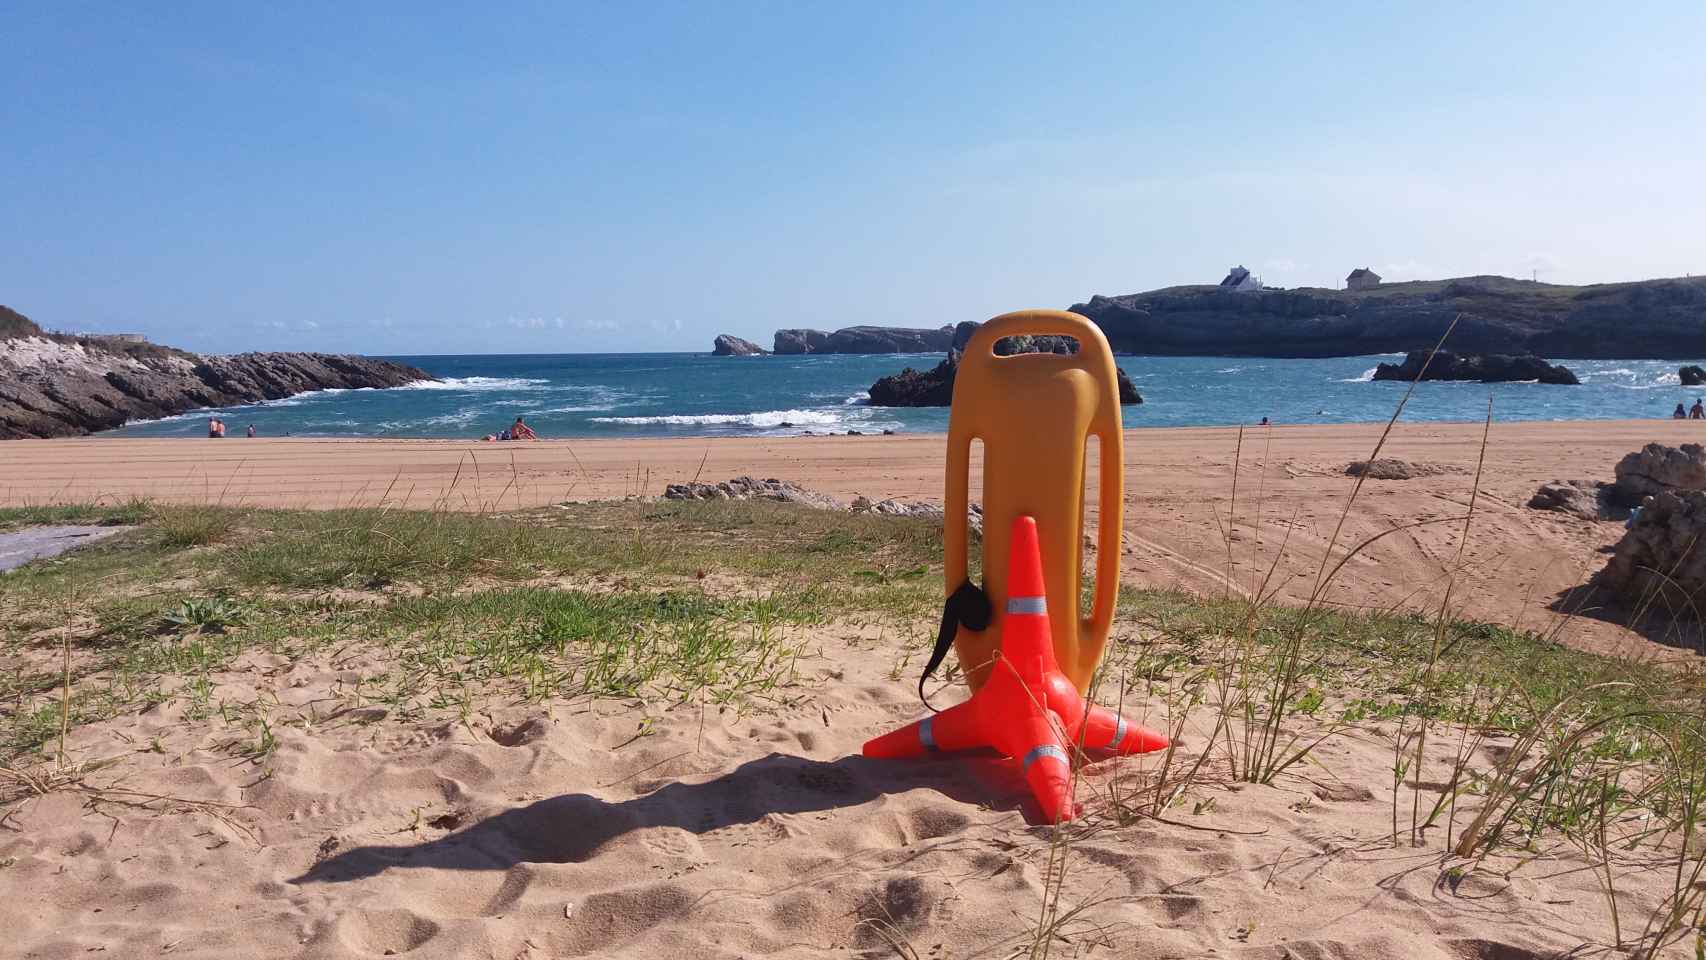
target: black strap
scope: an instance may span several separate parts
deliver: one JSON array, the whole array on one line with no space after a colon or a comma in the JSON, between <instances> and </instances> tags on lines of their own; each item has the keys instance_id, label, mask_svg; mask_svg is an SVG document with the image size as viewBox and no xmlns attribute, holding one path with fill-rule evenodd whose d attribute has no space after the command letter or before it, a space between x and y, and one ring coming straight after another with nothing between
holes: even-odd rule
<instances>
[{"instance_id":1,"label":"black strap","mask_svg":"<svg viewBox=\"0 0 1706 960\"><path fill-rule=\"evenodd\" d=\"M991 604L983 589L967 580L963 582L945 601L938 637L932 654L919 680L918 691L921 701L934 712L936 708L930 705L924 693L924 684L942 663L961 625L972 631L982 631L988 627L992 613Z\"/></svg>"}]
</instances>

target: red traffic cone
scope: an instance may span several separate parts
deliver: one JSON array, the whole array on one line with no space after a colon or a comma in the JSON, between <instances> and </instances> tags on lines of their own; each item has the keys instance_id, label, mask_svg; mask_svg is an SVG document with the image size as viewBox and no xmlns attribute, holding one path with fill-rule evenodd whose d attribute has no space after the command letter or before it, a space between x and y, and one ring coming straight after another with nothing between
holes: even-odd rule
<instances>
[{"instance_id":1,"label":"red traffic cone","mask_svg":"<svg viewBox=\"0 0 1706 960\"><path fill-rule=\"evenodd\" d=\"M1086 702L1060 669L1053 650L1036 525L1033 517L1023 514L1014 520L1009 570L1009 596L998 624L1002 630L1000 655L987 683L968 701L866 743L862 753L870 758L902 758L939 750L964 750L988 745L1021 762L1023 772L1047 819L1055 823L1073 817L1070 792L1071 748L1080 743L1085 749L1127 754L1154 751L1169 745L1166 736L1131 724L1113 712Z\"/></svg>"}]
</instances>

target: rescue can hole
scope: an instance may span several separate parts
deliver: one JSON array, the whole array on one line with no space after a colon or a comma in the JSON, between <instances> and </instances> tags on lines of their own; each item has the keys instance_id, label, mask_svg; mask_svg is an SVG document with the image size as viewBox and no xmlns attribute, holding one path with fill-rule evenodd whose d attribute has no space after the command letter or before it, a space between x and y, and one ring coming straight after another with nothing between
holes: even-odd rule
<instances>
[{"instance_id":1,"label":"rescue can hole","mask_svg":"<svg viewBox=\"0 0 1706 960\"><path fill-rule=\"evenodd\" d=\"M1091 614L1094 602L1097 540L1099 529L1099 507L1100 437L1092 434L1085 438L1083 476L1079 492L1081 525L1079 532L1080 587L1078 600L1080 618L1088 618Z\"/></svg>"},{"instance_id":2,"label":"rescue can hole","mask_svg":"<svg viewBox=\"0 0 1706 960\"><path fill-rule=\"evenodd\" d=\"M1004 357L1034 353L1049 353L1063 355L1077 354L1080 349L1080 343L1076 338L1068 335L1023 335L999 338L992 347L995 355Z\"/></svg>"}]
</instances>

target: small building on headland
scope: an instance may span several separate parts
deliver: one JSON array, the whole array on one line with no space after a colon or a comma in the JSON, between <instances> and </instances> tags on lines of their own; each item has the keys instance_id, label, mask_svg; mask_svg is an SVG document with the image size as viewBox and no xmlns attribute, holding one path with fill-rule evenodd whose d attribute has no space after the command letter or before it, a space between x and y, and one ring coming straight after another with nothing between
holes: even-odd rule
<instances>
[{"instance_id":1,"label":"small building on headland","mask_svg":"<svg viewBox=\"0 0 1706 960\"><path fill-rule=\"evenodd\" d=\"M1239 265L1231 268L1226 276L1219 284L1220 290L1243 293L1252 293L1259 292L1262 288L1262 281L1243 266Z\"/></svg>"},{"instance_id":2,"label":"small building on headland","mask_svg":"<svg viewBox=\"0 0 1706 960\"><path fill-rule=\"evenodd\" d=\"M1369 268L1356 268L1346 278L1346 288L1350 290L1362 290L1376 288L1381 283L1381 277Z\"/></svg>"}]
</instances>

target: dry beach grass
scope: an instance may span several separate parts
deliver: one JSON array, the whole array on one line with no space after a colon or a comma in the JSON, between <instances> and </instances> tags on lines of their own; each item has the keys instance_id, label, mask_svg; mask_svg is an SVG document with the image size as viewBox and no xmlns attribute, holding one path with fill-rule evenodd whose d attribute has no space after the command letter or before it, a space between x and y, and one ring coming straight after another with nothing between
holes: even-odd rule
<instances>
[{"instance_id":1,"label":"dry beach grass","mask_svg":"<svg viewBox=\"0 0 1706 960\"><path fill-rule=\"evenodd\" d=\"M562 441L510 445L425 441L83 439L9 442L0 461L0 506L77 502L121 503L138 496L157 502L324 508L376 502L382 495L397 506L472 511L500 500L505 509L660 492L664 484L699 477L715 480L742 474L785 478L834 496L940 500L943 441L935 436ZM1240 450L1236 430L1221 428L1127 430L1124 582L1210 594L1250 590L1276 559L1272 580L1285 602L1304 603L1339 514L1346 464L1368 457L1382 426L1366 425L1289 425L1249 432ZM1454 586L1454 601L1467 617L1547 632L1565 609L1591 613L1599 601L1576 593L1622 531L1616 523L1585 523L1523 506L1540 484L1557 479L1609 479L1616 460L1652 440L1673 445L1701 439L1698 422L1644 421L1493 424L1475 528ZM1325 602L1360 609L1435 609L1459 539L1448 518L1462 512L1478 457L1483 425L1397 423L1382 455L1432 464L1450 472L1403 481L1369 481L1340 535L1351 544L1400 526L1347 564ZM1578 647L1638 656L1660 653L1671 637L1624 630L1615 616L1572 619L1559 638ZM1240 510L1231 529L1223 521L1236 452L1241 499L1261 509ZM1226 538L1238 545L1228 572ZM974 464L973 496L982 485ZM1252 552L1284 544L1277 554Z\"/></svg>"}]
</instances>

